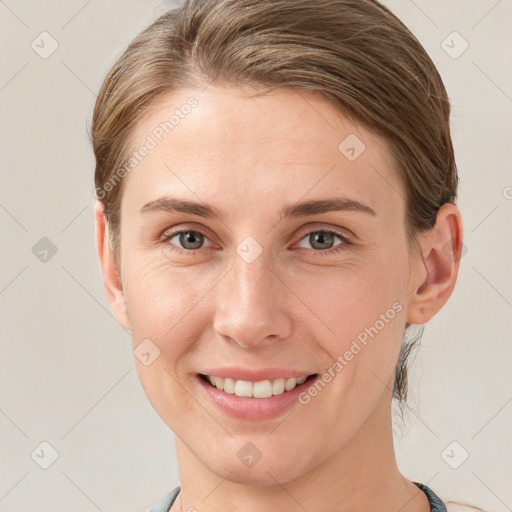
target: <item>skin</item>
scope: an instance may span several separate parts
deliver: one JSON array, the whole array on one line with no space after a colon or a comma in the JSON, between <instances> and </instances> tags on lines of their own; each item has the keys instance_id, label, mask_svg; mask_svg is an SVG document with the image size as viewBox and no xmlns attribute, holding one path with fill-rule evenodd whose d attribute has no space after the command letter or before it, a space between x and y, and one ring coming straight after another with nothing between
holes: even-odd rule
<instances>
[{"instance_id":1,"label":"skin","mask_svg":"<svg viewBox=\"0 0 512 512\"><path fill-rule=\"evenodd\" d=\"M147 337L160 349L160 356L147 366L136 360L139 377L150 402L166 424L175 432L181 491L172 511L195 509L209 512L278 510L284 512L300 510L426 512L430 509L425 495L399 472L394 454L391 425L391 394L396 364L406 324L424 324L438 312L450 296L457 278L462 240L462 224L458 207L447 203L438 212L435 228L419 237L420 251L415 251L406 238L404 189L385 141L356 122L338 114L327 101L311 93L283 90L257 95L246 89L211 85L206 88L175 91L160 99L138 124L131 140L134 148L140 147L149 133L193 95L199 104L127 175L122 204L120 270L114 264L101 203L97 201L95 214L97 247L107 298L118 322L131 331L134 349ZM248 368L280 367L323 374L360 333L396 303L403 308L307 405L297 404L276 419L261 421L231 418L215 406L196 382L196 374L206 367L233 365ZM356 211L338 211L278 220L283 205L335 196L353 199L371 207L377 215ZM139 213L144 204L165 195L211 204L223 214L222 220L165 211ZM354 243L331 255L312 245L309 233L338 229ZM180 238L161 238L171 228L200 231L205 237L203 246L190 255L179 254ZM349 161L337 147L350 134L355 134L367 147L355 161ZM256 260L248 264L235 249L249 235L264 249ZM249 469L236 456L247 442L254 443L263 457ZM344 243L334 236L332 249Z\"/></svg>"}]
</instances>

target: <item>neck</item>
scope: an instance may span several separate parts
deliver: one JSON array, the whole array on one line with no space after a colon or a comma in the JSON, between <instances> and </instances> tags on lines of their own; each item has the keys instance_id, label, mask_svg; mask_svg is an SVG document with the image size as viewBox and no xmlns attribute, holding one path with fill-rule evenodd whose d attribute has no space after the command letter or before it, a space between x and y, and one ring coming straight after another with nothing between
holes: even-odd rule
<instances>
[{"instance_id":1,"label":"neck","mask_svg":"<svg viewBox=\"0 0 512 512\"><path fill-rule=\"evenodd\" d=\"M299 510L321 510L325 512L352 512L356 510L378 510L382 512L429 512L430 508L425 494L411 482L403 477L397 467L393 444L391 418L391 396L387 391L381 397L375 409L352 439L325 461L300 477L289 481L276 481L274 485L245 485L223 478L209 469L176 437L176 446L180 473L181 491L171 511L200 510L211 512L255 512L263 510L278 510L282 512L295 512Z\"/></svg>"}]
</instances>

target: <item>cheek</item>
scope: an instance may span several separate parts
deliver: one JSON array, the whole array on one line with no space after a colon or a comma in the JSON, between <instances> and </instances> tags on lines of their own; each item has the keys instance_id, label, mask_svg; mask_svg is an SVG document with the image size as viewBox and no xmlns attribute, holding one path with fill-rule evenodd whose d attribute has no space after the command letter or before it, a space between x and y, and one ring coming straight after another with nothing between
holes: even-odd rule
<instances>
[{"instance_id":1,"label":"cheek","mask_svg":"<svg viewBox=\"0 0 512 512\"><path fill-rule=\"evenodd\" d=\"M204 311L209 291L216 285L216 275L205 265L170 268L169 263L157 254L153 259L148 258L142 262L132 260L126 268L126 276L124 286L134 345L147 338L151 339L159 348L165 360L170 363L185 351L190 351L204 329L208 318Z\"/></svg>"},{"instance_id":2,"label":"cheek","mask_svg":"<svg viewBox=\"0 0 512 512\"><path fill-rule=\"evenodd\" d=\"M186 269L170 269L168 264L158 254L153 257L146 257L142 260L137 260L133 256L126 267L125 291L134 319L139 322L141 326L149 323L156 326L164 321L168 322L171 311L173 318L177 318L181 312L193 298L194 293L197 288L197 283L193 283L193 278ZM157 325L155 325L154 320L158 320Z\"/></svg>"},{"instance_id":3,"label":"cheek","mask_svg":"<svg viewBox=\"0 0 512 512\"><path fill-rule=\"evenodd\" d=\"M407 289L406 261L402 261L397 254L384 257L380 254L379 262L358 262L351 266L331 269L327 277L304 278L297 288L303 290L308 305L322 322L315 320L321 327L313 331L318 335L317 341L330 356L331 361L338 361L337 372L331 368L331 373L343 373L342 379L335 379L341 394L349 385L356 394L371 394L372 388L377 394L393 375L401 345L406 315L405 301Z\"/></svg>"},{"instance_id":4,"label":"cheek","mask_svg":"<svg viewBox=\"0 0 512 512\"><path fill-rule=\"evenodd\" d=\"M129 308L133 348L137 351L137 347L149 347L149 352L159 355L147 366L140 359L136 359L136 366L141 384L150 402L157 413L177 433L183 426L176 416L176 409L191 421L194 417L200 423L201 418L198 414L197 406L189 393L183 391L188 387L186 374L189 363L194 356L197 344L207 327L208 315L204 311L205 297L215 283L214 277L201 273L195 268L170 268L167 262L157 257L141 262L132 260L126 267L125 294Z\"/></svg>"},{"instance_id":5,"label":"cheek","mask_svg":"<svg viewBox=\"0 0 512 512\"><path fill-rule=\"evenodd\" d=\"M395 259L387 262L373 263L357 263L353 265L336 268L331 268L325 273L294 278L296 288L304 299L306 304L319 319L323 321L325 332L330 332L333 338L342 339L349 337L356 337L358 333L379 320L381 314L385 314L395 303L403 301L406 280L401 263ZM394 317L396 309L390 313Z\"/></svg>"}]
</instances>

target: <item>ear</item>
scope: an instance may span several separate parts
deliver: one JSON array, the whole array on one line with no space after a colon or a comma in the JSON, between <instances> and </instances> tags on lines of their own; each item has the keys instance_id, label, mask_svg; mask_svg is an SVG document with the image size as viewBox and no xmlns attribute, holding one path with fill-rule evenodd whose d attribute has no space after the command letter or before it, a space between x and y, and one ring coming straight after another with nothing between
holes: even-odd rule
<instances>
[{"instance_id":1,"label":"ear","mask_svg":"<svg viewBox=\"0 0 512 512\"><path fill-rule=\"evenodd\" d=\"M413 288L407 314L407 323L414 324L424 324L434 316L443 306L451 295L455 285L458 273L463 246L463 234L461 214L457 206L451 203L446 203L438 210L435 226L420 238L421 254L415 255L416 260L411 275Z\"/></svg>"},{"instance_id":2,"label":"ear","mask_svg":"<svg viewBox=\"0 0 512 512\"><path fill-rule=\"evenodd\" d=\"M104 205L98 200L96 200L94 211L95 221L95 230L96 248L107 298L114 316L120 325L130 332L130 326L129 322L120 272L114 262L112 251L110 246L108 225L106 217L104 213Z\"/></svg>"}]
</instances>

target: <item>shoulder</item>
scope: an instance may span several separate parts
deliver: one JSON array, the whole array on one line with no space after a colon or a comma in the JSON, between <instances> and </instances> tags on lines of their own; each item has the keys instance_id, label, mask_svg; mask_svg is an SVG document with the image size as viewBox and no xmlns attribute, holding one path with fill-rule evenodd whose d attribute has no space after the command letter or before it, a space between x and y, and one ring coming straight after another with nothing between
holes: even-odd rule
<instances>
[{"instance_id":1,"label":"shoulder","mask_svg":"<svg viewBox=\"0 0 512 512\"><path fill-rule=\"evenodd\" d=\"M441 499L431 488L424 484L417 482L413 482L422 490L425 492L429 501L431 510L433 512L490 512L475 506L458 501L448 500Z\"/></svg>"},{"instance_id":2,"label":"shoulder","mask_svg":"<svg viewBox=\"0 0 512 512\"><path fill-rule=\"evenodd\" d=\"M174 502L180 490L179 486L174 489L152 508L147 512L168 512L171 506Z\"/></svg>"}]
</instances>

